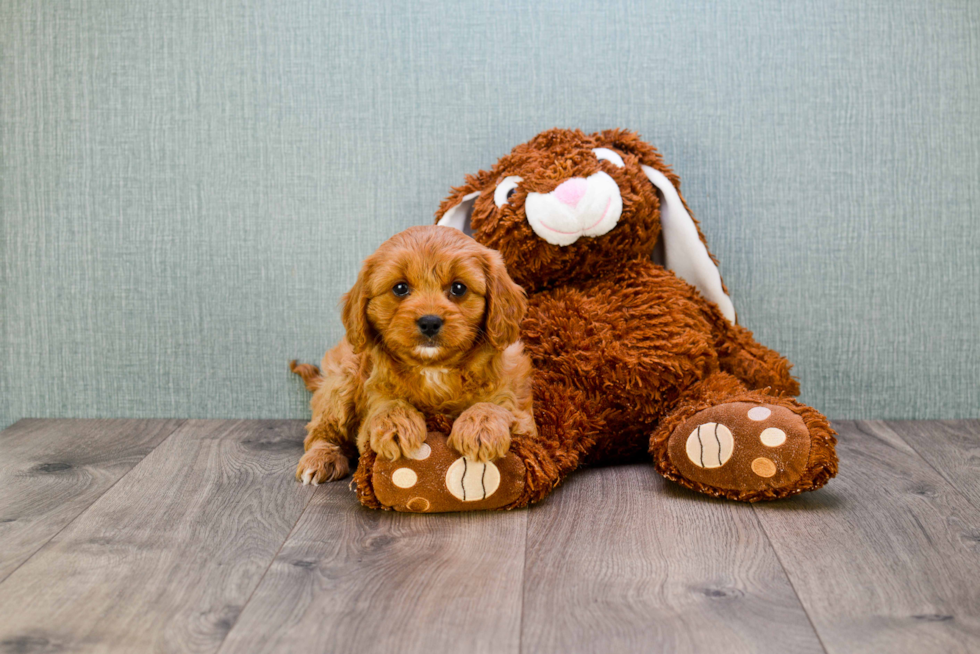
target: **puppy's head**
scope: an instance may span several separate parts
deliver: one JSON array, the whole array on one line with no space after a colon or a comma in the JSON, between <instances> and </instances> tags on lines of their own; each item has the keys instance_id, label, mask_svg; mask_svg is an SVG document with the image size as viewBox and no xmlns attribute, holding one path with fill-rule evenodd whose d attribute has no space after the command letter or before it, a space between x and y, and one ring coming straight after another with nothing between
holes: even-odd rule
<instances>
[{"instance_id":1,"label":"puppy's head","mask_svg":"<svg viewBox=\"0 0 980 654\"><path fill-rule=\"evenodd\" d=\"M527 308L523 290L512 281L499 254L481 245L458 230L439 226L412 227L392 237L366 260L355 285L345 297L342 315L348 339L356 353L372 347L381 347L391 356L413 366L450 362L481 345L501 350L518 339L520 323Z\"/></svg>"}]
</instances>

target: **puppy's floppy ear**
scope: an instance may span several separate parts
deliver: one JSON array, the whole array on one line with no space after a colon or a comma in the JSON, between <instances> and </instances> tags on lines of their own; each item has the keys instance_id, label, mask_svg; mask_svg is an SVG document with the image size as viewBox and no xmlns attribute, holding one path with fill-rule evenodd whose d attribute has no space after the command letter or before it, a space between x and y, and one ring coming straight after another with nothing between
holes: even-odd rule
<instances>
[{"instance_id":1,"label":"puppy's floppy ear","mask_svg":"<svg viewBox=\"0 0 980 654\"><path fill-rule=\"evenodd\" d=\"M664 266L697 289L705 299L716 304L727 319L732 323L736 323L736 311L724 288L719 271L704 242L704 238L673 183L666 175L652 166L642 165L642 170L658 190L660 197L661 240L663 248Z\"/></svg>"},{"instance_id":2,"label":"puppy's floppy ear","mask_svg":"<svg viewBox=\"0 0 980 654\"><path fill-rule=\"evenodd\" d=\"M501 255L496 251L488 249L485 255L484 263L486 279L486 305L485 328L488 340L495 349L502 350L519 339L521 323L525 315L527 306L524 290L510 278Z\"/></svg>"},{"instance_id":3,"label":"puppy's floppy ear","mask_svg":"<svg viewBox=\"0 0 980 654\"><path fill-rule=\"evenodd\" d=\"M370 298L368 285L372 264L369 258L364 264L352 289L344 295L342 303L342 319L346 332L347 339L355 353L363 352L369 344L375 339L374 331L368 320L367 309Z\"/></svg>"}]
</instances>

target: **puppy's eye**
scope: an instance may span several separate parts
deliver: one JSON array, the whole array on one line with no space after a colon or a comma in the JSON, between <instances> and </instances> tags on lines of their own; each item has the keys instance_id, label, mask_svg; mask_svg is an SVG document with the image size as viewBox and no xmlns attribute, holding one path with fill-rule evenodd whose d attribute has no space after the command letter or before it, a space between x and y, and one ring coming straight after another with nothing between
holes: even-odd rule
<instances>
[{"instance_id":1,"label":"puppy's eye","mask_svg":"<svg viewBox=\"0 0 980 654\"><path fill-rule=\"evenodd\" d=\"M466 293L468 289L463 283L459 282L452 282L450 289L450 293L455 297L462 297Z\"/></svg>"},{"instance_id":2,"label":"puppy's eye","mask_svg":"<svg viewBox=\"0 0 980 654\"><path fill-rule=\"evenodd\" d=\"M494 202L498 208L508 203L510 198L517 190L517 186L523 179L518 176L510 176L502 180L495 190L494 197Z\"/></svg>"},{"instance_id":3,"label":"puppy's eye","mask_svg":"<svg viewBox=\"0 0 980 654\"><path fill-rule=\"evenodd\" d=\"M399 282L393 287L392 291L396 296L400 297L404 297L408 295L410 291L408 284L404 282Z\"/></svg>"},{"instance_id":4,"label":"puppy's eye","mask_svg":"<svg viewBox=\"0 0 980 654\"><path fill-rule=\"evenodd\" d=\"M621 168L625 166L625 164L621 156L613 150L606 148L596 148L592 151L600 161L608 161L617 167Z\"/></svg>"}]
</instances>

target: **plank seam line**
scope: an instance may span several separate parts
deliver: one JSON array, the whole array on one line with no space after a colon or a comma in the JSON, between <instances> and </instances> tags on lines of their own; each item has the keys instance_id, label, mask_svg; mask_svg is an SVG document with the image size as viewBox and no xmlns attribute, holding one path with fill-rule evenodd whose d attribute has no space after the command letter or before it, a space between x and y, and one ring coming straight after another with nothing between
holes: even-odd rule
<instances>
[{"instance_id":1,"label":"plank seam line","mask_svg":"<svg viewBox=\"0 0 980 654\"><path fill-rule=\"evenodd\" d=\"M26 558L5 576L0 581L0 586L43 549L66 529L86 513L116 485L133 471L137 467L153 452L165 442L169 440L188 420L182 419L177 421L171 432L145 454L128 470L124 473L107 488L87 506L83 508L80 512L42 543Z\"/></svg>"},{"instance_id":2,"label":"plank seam line","mask_svg":"<svg viewBox=\"0 0 980 654\"><path fill-rule=\"evenodd\" d=\"M242 614L245 612L246 608L261 585L269 571L281 552L284 546L289 540L316 494L324 490L318 487L309 497L298 517L275 553L270 559L269 563L265 570L257 581L256 584L243 604L231 627L226 632L221 642L214 651L217 654L222 650L228 638L238 623Z\"/></svg>"},{"instance_id":3,"label":"plank seam line","mask_svg":"<svg viewBox=\"0 0 980 654\"><path fill-rule=\"evenodd\" d=\"M753 504L752 508L753 514L759 527L766 539L783 572L785 577L798 601L821 647L826 654L830 654L804 603L802 598L784 564L767 531L758 514L757 508Z\"/></svg>"},{"instance_id":4,"label":"plank seam line","mask_svg":"<svg viewBox=\"0 0 980 654\"><path fill-rule=\"evenodd\" d=\"M885 426L913 451L916 456L920 459L942 479L957 494L964 498L968 505L980 512L980 507L974 501L974 500L961 491L955 482L950 479L915 447L914 443L902 437L901 433L890 426L890 421L881 420L876 422L880 422ZM862 428L858 427L859 432L864 433ZM861 423L866 421L855 421L855 424Z\"/></svg>"},{"instance_id":5,"label":"plank seam line","mask_svg":"<svg viewBox=\"0 0 980 654\"><path fill-rule=\"evenodd\" d=\"M529 532L531 517L531 507L525 508L525 528L524 551L524 559L522 567L521 589L520 612L518 638L518 652L523 654L524 619L528 561L528 554Z\"/></svg>"}]
</instances>

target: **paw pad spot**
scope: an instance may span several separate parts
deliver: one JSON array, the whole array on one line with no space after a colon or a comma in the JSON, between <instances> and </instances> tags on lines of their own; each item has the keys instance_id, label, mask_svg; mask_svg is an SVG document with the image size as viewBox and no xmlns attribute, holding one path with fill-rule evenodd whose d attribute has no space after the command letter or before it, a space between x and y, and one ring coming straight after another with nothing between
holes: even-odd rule
<instances>
[{"instance_id":1,"label":"paw pad spot","mask_svg":"<svg viewBox=\"0 0 980 654\"><path fill-rule=\"evenodd\" d=\"M728 461L732 454L734 446L734 441L732 433L724 424L710 422L698 426L689 436L686 443L686 452L690 461L700 468L717 468L722 466Z\"/></svg>"},{"instance_id":2,"label":"paw pad spot","mask_svg":"<svg viewBox=\"0 0 980 654\"><path fill-rule=\"evenodd\" d=\"M406 505L409 510L415 512L424 512L428 510L430 506L430 502L426 499L421 497L414 497Z\"/></svg>"},{"instance_id":3,"label":"paw pad spot","mask_svg":"<svg viewBox=\"0 0 980 654\"><path fill-rule=\"evenodd\" d=\"M392 473L391 478L394 485L400 488L412 488L417 482L417 474L414 470L407 468L399 468Z\"/></svg>"},{"instance_id":4,"label":"paw pad spot","mask_svg":"<svg viewBox=\"0 0 980 654\"><path fill-rule=\"evenodd\" d=\"M415 460L425 460L430 456L432 451L430 446L426 443L423 443L414 453L405 455L407 458Z\"/></svg>"},{"instance_id":5,"label":"paw pad spot","mask_svg":"<svg viewBox=\"0 0 980 654\"><path fill-rule=\"evenodd\" d=\"M754 473L760 477L769 478L775 475L776 471L776 467L773 461L767 458L760 457L752 461L751 468Z\"/></svg>"},{"instance_id":6,"label":"paw pad spot","mask_svg":"<svg viewBox=\"0 0 980 654\"><path fill-rule=\"evenodd\" d=\"M450 466L446 474L446 487L453 496L462 501L477 501L485 499L496 491L500 483L500 473L496 466L490 462L485 463L476 461L467 457L461 457Z\"/></svg>"},{"instance_id":7,"label":"paw pad spot","mask_svg":"<svg viewBox=\"0 0 980 654\"><path fill-rule=\"evenodd\" d=\"M760 435L760 441L765 445L769 447L777 447L785 443L787 437L785 432L782 429L771 427L764 430Z\"/></svg>"},{"instance_id":8,"label":"paw pad spot","mask_svg":"<svg viewBox=\"0 0 980 654\"><path fill-rule=\"evenodd\" d=\"M770 409L760 406L755 406L749 410L747 414L749 418L754 421L762 421L768 418L772 413Z\"/></svg>"}]
</instances>

